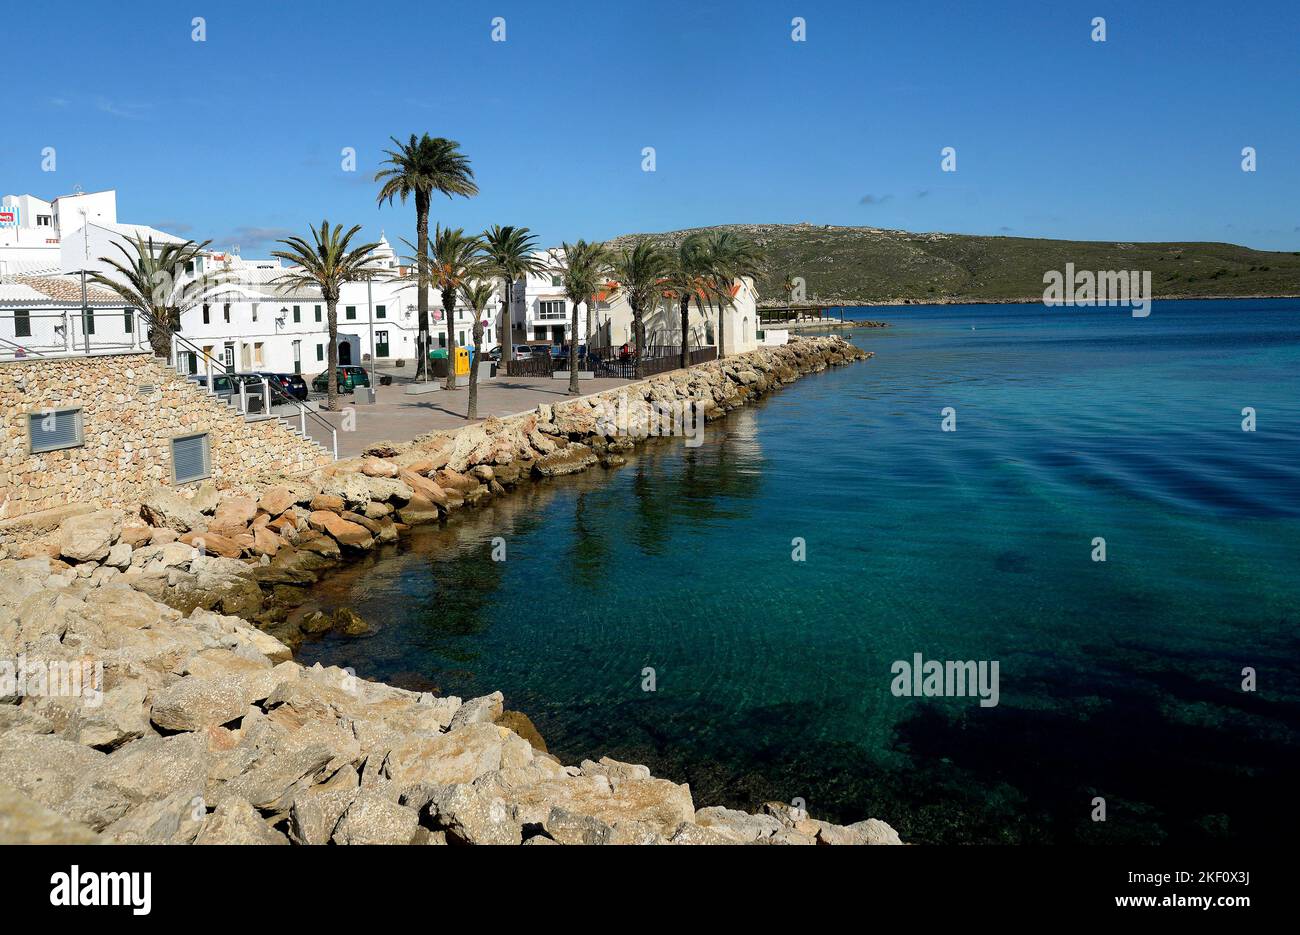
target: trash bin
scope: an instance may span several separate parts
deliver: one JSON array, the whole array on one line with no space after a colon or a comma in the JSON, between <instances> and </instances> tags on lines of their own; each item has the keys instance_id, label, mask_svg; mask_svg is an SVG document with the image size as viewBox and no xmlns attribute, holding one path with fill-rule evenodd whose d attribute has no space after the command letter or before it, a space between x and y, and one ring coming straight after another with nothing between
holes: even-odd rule
<instances>
[{"instance_id":1,"label":"trash bin","mask_svg":"<svg viewBox=\"0 0 1300 935\"><path fill-rule=\"evenodd\" d=\"M454 350L454 372L456 376L468 376L469 372L469 352L467 348L457 346Z\"/></svg>"}]
</instances>

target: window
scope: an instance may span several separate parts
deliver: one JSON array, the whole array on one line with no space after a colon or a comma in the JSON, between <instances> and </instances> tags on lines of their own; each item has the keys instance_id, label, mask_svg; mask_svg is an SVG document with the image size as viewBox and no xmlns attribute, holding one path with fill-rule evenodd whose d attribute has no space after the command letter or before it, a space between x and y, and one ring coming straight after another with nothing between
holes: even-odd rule
<instances>
[{"instance_id":1,"label":"window","mask_svg":"<svg viewBox=\"0 0 1300 935\"><path fill-rule=\"evenodd\" d=\"M356 306L345 306L345 318L348 320L356 320Z\"/></svg>"},{"instance_id":2,"label":"window","mask_svg":"<svg viewBox=\"0 0 1300 935\"><path fill-rule=\"evenodd\" d=\"M173 483L182 484L203 479L210 475L210 447L208 433L202 433L193 435L175 437L171 441Z\"/></svg>"},{"instance_id":3,"label":"window","mask_svg":"<svg viewBox=\"0 0 1300 935\"><path fill-rule=\"evenodd\" d=\"M251 311L252 321L255 322L258 320L258 303L253 303L251 307Z\"/></svg>"},{"instance_id":4,"label":"window","mask_svg":"<svg viewBox=\"0 0 1300 935\"><path fill-rule=\"evenodd\" d=\"M544 340L548 338L547 329L545 326L534 326L534 340Z\"/></svg>"},{"instance_id":5,"label":"window","mask_svg":"<svg viewBox=\"0 0 1300 935\"><path fill-rule=\"evenodd\" d=\"M210 308L208 304L204 304L202 307L202 320L204 325L210 324Z\"/></svg>"},{"instance_id":6,"label":"window","mask_svg":"<svg viewBox=\"0 0 1300 935\"><path fill-rule=\"evenodd\" d=\"M294 305L292 310L293 318L293 323L300 323L301 319L301 310L299 305Z\"/></svg>"},{"instance_id":7,"label":"window","mask_svg":"<svg viewBox=\"0 0 1300 935\"><path fill-rule=\"evenodd\" d=\"M133 310L129 308L123 310L124 318L124 325L125 333L129 334L133 333Z\"/></svg>"},{"instance_id":8,"label":"window","mask_svg":"<svg viewBox=\"0 0 1300 935\"><path fill-rule=\"evenodd\" d=\"M185 266L185 270L186 274L193 274L195 271L195 263L191 260L186 262Z\"/></svg>"},{"instance_id":9,"label":"window","mask_svg":"<svg viewBox=\"0 0 1300 935\"><path fill-rule=\"evenodd\" d=\"M36 227L51 227L51 215L36 215Z\"/></svg>"},{"instance_id":10,"label":"window","mask_svg":"<svg viewBox=\"0 0 1300 935\"><path fill-rule=\"evenodd\" d=\"M14 315L15 337L31 337L30 314L29 310L19 308L14 310Z\"/></svg>"},{"instance_id":11,"label":"window","mask_svg":"<svg viewBox=\"0 0 1300 935\"><path fill-rule=\"evenodd\" d=\"M545 320L563 320L565 317L565 303L562 299L553 301L540 301L538 305L538 319Z\"/></svg>"},{"instance_id":12,"label":"window","mask_svg":"<svg viewBox=\"0 0 1300 935\"><path fill-rule=\"evenodd\" d=\"M379 305L375 307L376 313L375 317L381 319L386 318L386 305Z\"/></svg>"},{"instance_id":13,"label":"window","mask_svg":"<svg viewBox=\"0 0 1300 935\"><path fill-rule=\"evenodd\" d=\"M551 283L552 287L561 287L563 283L561 275L556 274L551 276Z\"/></svg>"},{"instance_id":14,"label":"window","mask_svg":"<svg viewBox=\"0 0 1300 935\"><path fill-rule=\"evenodd\" d=\"M84 333L86 335L91 335L95 334L95 328L94 313L93 309L85 308L82 312L82 318Z\"/></svg>"},{"instance_id":15,"label":"window","mask_svg":"<svg viewBox=\"0 0 1300 935\"><path fill-rule=\"evenodd\" d=\"M230 304L226 303L223 307L223 315L225 323L229 323L231 319L230 314Z\"/></svg>"},{"instance_id":16,"label":"window","mask_svg":"<svg viewBox=\"0 0 1300 935\"><path fill-rule=\"evenodd\" d=\"M316 344L316 361L324 361L324 348L323 344Z\"/></svg>"},{"instance_id":17,"label":"window","mask_svg":"<svg viewBox=\"0 0 1300 935\"><path fill-rule=\"evenodd\" d=\"M322 313L320 304L319 305L314 306L314 320L318 323L322 321Z\"/></svg>"},{"instance_id":18,"label":"window","mask_svg":"<svg viewBox=\"0 0 1300 935\"><path fill-rule=\"evenodd\" d=\"M438 334L438 344L440 348L446 348L446 335L440 331Z\"/></svg>"},{"instance_id":19,"label":"window","mask_svg":"<svg viewBox=\"0 0 1300 935\"><path fill-rule=\"evenodd\" d=\"M465 346L465 332L461 330L458 334L458 346Z\"/></svg>"},{"instance_id":20,"label":"window","mask_svg":"<svg viewBox=\"0 0 1300 935\"><path fill-rule=\"evenodd\" d=\"M29 414L29 448L32 453L45 452L83 446L84 438L82 412L79 407L59 410L51 409Z\"/></svg>"}]
</instances>

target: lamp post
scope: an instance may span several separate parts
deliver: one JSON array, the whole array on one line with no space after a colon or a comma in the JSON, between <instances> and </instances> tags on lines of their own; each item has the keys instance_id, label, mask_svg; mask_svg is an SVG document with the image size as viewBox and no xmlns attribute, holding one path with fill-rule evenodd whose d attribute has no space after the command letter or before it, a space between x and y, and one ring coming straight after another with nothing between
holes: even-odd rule
<instances>
[{"instance_id":1,"label":"lamp post","mask_svg":"<svg viewBox=\"0 0 1300 935\"><path fill-rule=\"evenodd\" d=\"M375 365L376 353L374 334L374 312L372 290L373 275L366 275L369 326L370 352L370 385L368 389L369 396L372 403L376 401Z\"/></svg>"}]
</instances>

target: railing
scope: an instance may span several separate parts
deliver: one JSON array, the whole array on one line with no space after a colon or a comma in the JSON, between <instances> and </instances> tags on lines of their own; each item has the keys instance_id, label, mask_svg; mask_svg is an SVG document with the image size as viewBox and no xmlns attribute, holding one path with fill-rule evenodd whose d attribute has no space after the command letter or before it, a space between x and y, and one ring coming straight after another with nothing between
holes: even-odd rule
<instances>
[{"instance_id":1,"label":"railing","mask_svg":"<svg viewBox=\"0 0 1300 935\"><path fill-rule=\"evenodd\" d=\"M638 358L634 353L624 358L618 349L605 349L589 352L588 360L589 368L599 376L615 377L625 379L636 379L681 368L681 347L673 348L665 345L648 346L646 356ZM714 345L688 351L688 366L693 366L717 359L717 349Z\"/></svg>"},{"instance_id":2,"label":"railing","mask_svg":"<svg viewBox=\"0 0 1300 935\"><path fill-rule=\"evenodd\" d=\"M551 376L555 369L554 361L548 356L531 356L522 360L506 360L506 374L513 377L528 376Z\"/></svg>"},{"instance_id":3,"label":"railing","mask_svg":"<svg viewBox=\"0 0 1300 935\"><path fill-rule=\"evenodd\" d=\"M0 309L0 360L17 360L33 357L50 358L136 352L148 350L145 322L135 310L127 308L97 308L66 307L46 309Z\"/></svg>"},{"instance_id":4,"label":"railing","mask_svg":"<svg viewBox=\"0 0 1300 935\"><path fill-rule=\"evenodd\" d=\"M285 418L273 412L272 406L276 404L294 406L297 410L300 434L305 438L309 438L307 422L309 416L330 433L333 460L338 460L338 440L336 427L301 401L289 395L279 386L264 377L261 381L261 398L262 410L268 417ZM173 332L172 337L174 349L178 350L182 345L191 354L206 364L206 388L209 394L215 395L213 365L215 360L200 348L180 335ZM237 395L239 402L237 408L240 413L246 416L249 412L249 397L248 386L241 378ZM177 373L188 376L180 365L180 353L176 353L174 368ZM142 317L148 317L142 312Z\"/></svg>"}]
</instances>

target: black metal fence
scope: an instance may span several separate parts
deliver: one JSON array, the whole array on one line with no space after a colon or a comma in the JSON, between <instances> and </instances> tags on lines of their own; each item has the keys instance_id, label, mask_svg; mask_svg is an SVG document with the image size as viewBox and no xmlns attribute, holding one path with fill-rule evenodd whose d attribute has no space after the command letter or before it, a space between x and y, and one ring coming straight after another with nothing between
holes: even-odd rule
<instances>
[{"instance_id":1,"label":"black metal fence","mask_svg":"<svg viewBox=\"0 0 1300 935\"><path fill-rule=\"evenodd\" d=\"M617 349L605 349L591 352L588 357L589 369L599 376L635 379L677 369L681 366L681 347L659 346L649 346L645 356L639 357L633 353L623 354ZM688 367L717 359L717 349L713 345L688 351Z\"/></svg>"},{"instance_id":2,"label":"black metal fence","mask_svg":"<svg viewBox=\"0 0 1300 935\"><path fill-rule=\"evenodd\" d=\"M555 369L554 362L550 356L534 356L519 360L506 360L506 374L513 377L530 376L551 376Z\"/></svg>"}]
</instances>

